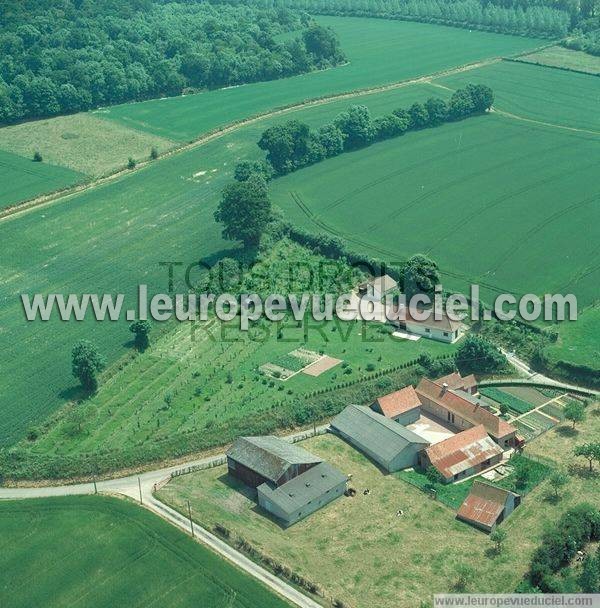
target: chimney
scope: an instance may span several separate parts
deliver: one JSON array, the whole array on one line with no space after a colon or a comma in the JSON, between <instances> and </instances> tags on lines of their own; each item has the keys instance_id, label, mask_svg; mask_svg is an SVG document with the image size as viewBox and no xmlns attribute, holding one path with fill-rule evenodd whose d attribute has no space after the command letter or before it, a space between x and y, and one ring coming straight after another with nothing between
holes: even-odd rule
<instances>
[{"instance_id":1,"label":"chimney","mask_svg":"<svg viewBox=\"0 0 600 608\"><path fill-rule=\"evenodd\" d=\"M445 394L448 388L448 383L444 382L442 386L442 395Z\"/></svg>"}]
</instances>

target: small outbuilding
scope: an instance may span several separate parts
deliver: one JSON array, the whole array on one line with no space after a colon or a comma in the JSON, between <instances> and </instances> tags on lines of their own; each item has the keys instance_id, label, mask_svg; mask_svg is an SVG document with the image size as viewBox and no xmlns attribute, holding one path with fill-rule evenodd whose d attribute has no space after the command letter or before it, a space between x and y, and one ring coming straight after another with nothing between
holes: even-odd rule
<instances>
[{"instance_id":1,"label":"small outbuilding","mask_svg":"<svg viewBox=\"0 0 600 608\"><path fill-rule=\"evenodd\" d=\"M300 475L278 487L268 483L264 483L257 488L259 505L275 517L286 527L295 523L343 495L346 490L347 476L326 462L321 462Z\"/></svg>"},{"instance_id":2,"label":"small outbuilding","mask_svg":"<svg viewBox=\"0 0 600 608\"><path fill-rule=\"evenodd\" d=\"M457 518L489 533L495 529L496 525L500 523L520 504L521 496L508 490L491 485L479 480L475 480L469 493L462 504L457 513Z\"/></svg>"},{"instance_id":3,"label":"small outbuilding","mask_svg":"<svg viewBox=\"0 0 600 608\"><path fill-rule=\"evenodd\" d=\"M275 436L260 436L256 437L241 437L237 439L227 453L228 473L254 489L267 482L277 487L298 476L322 462L322 459L310 453L297 445Z\"/></svg>"},{"instance_id":4,"label":"small outbuilding","mask_svg":"<svg viewBox=\"0 0 600 608\"><path fill-rule=\"evenodd\" d=\"M387 471L392 472L414 466L417 462L417 454L429 445L428 441L396 422L363 406L349 405L331 421L331 429L349 443L365 454Z\"/></svg>"},{"instance_id":5,"label":"small outbuilding","mask_svg":"<svg viewBox=\"0 0 600 608\"><path fill-rule=\"evenodd\" d=\"M372 278L366 284L366 296L376 301L380 301L388 294L398 288L398 284L397 281L385 273L384 275Z\"/></svg>"},{"instance_id":6,"label":"small outbuilding","mask_svg":"<svg viewBox=\"0 0 600 608\"><path fill-rule=\"evenodd\" d=\"M412 385L378 398L371 405L371 409L376 412L405 426L414 423L419 419L421 411L421 402Z\"/></svg>"}]
</instances>

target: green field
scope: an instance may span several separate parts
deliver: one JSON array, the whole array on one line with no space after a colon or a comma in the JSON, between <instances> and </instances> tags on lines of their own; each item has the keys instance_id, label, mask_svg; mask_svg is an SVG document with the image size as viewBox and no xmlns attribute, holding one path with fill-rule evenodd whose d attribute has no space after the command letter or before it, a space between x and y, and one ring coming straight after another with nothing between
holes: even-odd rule
<instances>
[{"instance_id":1,"label":"green field","mask_svg":"<svg viewBox=\"0 0 600 608\"><path fill-rule=\"evenodd\" d=\"M72 170L63 167L51 165L46 162L33 162L32 158L26 158L4 150L0 150L0 182L3 186L0 190L0 209L34 197L38 195L67 187L83 180L85 176Z\"/></svg>"},{"instance_id":2,"label":"green field","mask_svg":"<svg viewBox=\"0 0 600 608\"><path fill-rule=\"evenodd\" d=\"M341 67L280 80L251 84L183 97L163 99L112 107L102 111L102 116L151 133L177 140L186 141L212 129L271 109L326 95L396 82L488 58L518 53L541 44L539 40L497 34L477 32L442 26L375 19L340 17L319 17L318 21L324 25L331 26L337 33L349 63Z\"/></svg>"},{"instance_id":3,"label":"green field","mask_svg":"<svg viewBox=\"0 0 600 608\"><path fill-rule=\"evenodd\" d=\"M52 608L91 606L98 608L121 606L143 606L223 608L283 608L290 605L271 593L259 583L235 568L161 519L141 508L113 498L87 497L23 500L0 502L0 564L3 580L0 590L0 605L4 608L30 608L37 605Z\"/></svg>"},{"instance_id":4,"label":"green field","mask_svg":"<svg viewBox=\"0 0 600 608\"><path fill-rule=\"evenodd\" d=\"M85 338L93 340L111 362L130 351L130 334L125 321L97 323L90 319L80 323L62 323L56 318L31 325L24 320L19 293L73 292L124 293L126 307L134 306L138 283L147 283L150 293L168 290L168 268L159 265L165 261L181 261L185 266L175 268L176 290L183 287L184 268L202 258L209 262L238 251L236 245L222 240L212 216L222 188L230 180L233 167L238 158L260 158L261 152L256 145L262 130L282 119L272 117L185 152L159 161L118 180L41 209L0 222L0 247L11 254L0 256L0 295L4 300L0 312L0 348L4 354L1 376L0 406L4 414L0 424L0 444L10 443L22 436L28 426L37 424L73 395L76 383L70 374L70 350L76 339ZM359 98L378 115L438 93L429 85L418 85ZM351 103L345 100L294 112L290 115L317 126L329 121Z\"/></svg>"},{"instance_id":5,"label":"green field","mask_svg":"<svg viewBox=\"0 0 600 608\"><path fill-rule=\"evenodd\" d=\"M574 322L566 323L559 326L559 341L548 349L548 353L552 360L563 360L590 366L594 368L599 368L600 354L600 306L596 305L584 310Z\"/></svg>"},{"instance_id":6,"label":"green field","mask_svg":"<svg viewBox=\"0 0 600 608\"><path fill-rule=\"evenodd\" d=\"M563 68L582 71L597 75L600 74L600 58L585 52L568 49L561 46L554 46L520 57L519 60L552 67Z\"/></svg>"},{"instance_id":7,"label":"green field","mask_svg":"<svg viewBox=\"0 0 600 608\"><path fill-rule=\"evenodd\" d=\"M474 568L475 576L469 587L469 592L506 593L514 591L528 567L531 554L538 544L546 526L556 521L566 509L584 500L599 504L600 477L585 478L572 474L559 502L546 500L551 491L546 481L529 493L520 506L502 525L508 535L501 556L491 551L492 544L486 535L455 519L455 511L428 497L420 490L392 475L384 475L368 459L337 437L326 435L305 441L301 445L352 476L351 485L358 490L354 498L343 497L287 529L282 529L262 513L247 496L242 485L228 476L225 466L172 479L160 492L160 498L183 512L190 500L196 521L210 528L217 523L229 528L234 539L241 537L263 553L320 585L329 598L338 598L357 608L413 608L437 593L452 592L456 579L455 566L464 562ZM550 431L527 449L535 455L545 452L565 468L575 461L571 451L575 441ZM578 443L598 439L598 417L590 418L590 426L581 432ZM560 445L554 451L551 436ZM362 494L364 488L371 489L368 497ZM395 516L398 509L405 511L402 517ZM538 466L536 472L547 468Z\"/></svg>"},{"instance_id":8,"label":"green field","mask_svg":"<svg viewBox=\"0 0 600 608\"><path fill-rule=\"evenodd\" d=\"M342 238L352 247L391 260L401 260L417 252L424 252L439 262L446 287L465 289L469 282L479 282L484 299L496 293L576 293L581 308L596 298L600 270L594 266L597 247L594 229L600 219L600 188L595 177L600 159L599 137L561 130L493 115L487 115L393 139L350 154L344 154L276 180L271 188L274 201L283 208L288 219L311 230L326 231ZM557 241L562 255L554 256Z\"/></svg>"},{"instance_id":9,"label":"green field","mask_svg":"<svg viewBox=\"0 0 600 608\"><path fill-rule=\"evenodd\" d=\"M600 136L600 114L597 109L600 92L600 80L592 76L515 62L501 62L475 70L438 79L434 82L456 89L468 83L484 83L493 89L495 96L495 108L525 118L587 131Z\"/></svg>"}]
</instances>

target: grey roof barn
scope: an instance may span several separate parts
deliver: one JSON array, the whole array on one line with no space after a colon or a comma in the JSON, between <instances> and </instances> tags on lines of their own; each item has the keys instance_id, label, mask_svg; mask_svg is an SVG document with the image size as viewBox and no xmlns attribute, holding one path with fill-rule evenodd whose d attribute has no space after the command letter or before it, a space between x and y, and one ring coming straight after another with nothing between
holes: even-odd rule
<instances>
[{"instance_id":1,"label":"grey roof barn","mask_svg":"<svg viewBox=\"0 0 600 608\"><path fill-rule=\"evenodd\" d=\"M364 406L349 405L331 421L331 426L334 431L390 472L416 465L418 452L428 446L429 442L400 424L381 415Z\"/></svg>"},{"instance_id":2,"label":"grey roof barn","mask_svg":"<svg viewBox=\"0 0 600 608\"><path fill-rule=\"evenodd\" d=\"M258 437L241 437L237 439L227 453L228 464L230 472L251 486L256 487L266 481L279 485L300 474L306 470L320 463L323 460L296 445L275 436L260 436Z\"/></svg>"}]
</instances>

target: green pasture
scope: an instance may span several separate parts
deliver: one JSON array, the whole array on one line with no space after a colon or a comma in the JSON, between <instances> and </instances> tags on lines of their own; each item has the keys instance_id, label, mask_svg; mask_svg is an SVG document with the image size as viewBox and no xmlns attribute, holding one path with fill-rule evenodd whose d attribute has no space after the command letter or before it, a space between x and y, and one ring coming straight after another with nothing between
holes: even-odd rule
<instances>
[{"instance_id":1,"label":"green pasture","mask_svg":"<svg viewBox=\"0 0 600 608\"><path fill-rule=\"evenodd\" d=\"M256 145L264 128L283 120L279 117L261 121L181 154L162 159L118 180L49 206L0 222L0 250L8 254L0 256L0 328L0 349L4 356L0 377L4 390L0 392L0 405L4 415L0 423L0 445L9 443L23 435L28 426L36 425L61 404L75 395L76 381L70 376L70 350L76 340L86 338L95 342L111 363L132 349L127 321L97 323L93 321L63 323L56 317L47 322L25 322L19 293L124 293L126 308L135 306L138 283L147 283L150 294L168 290L168 269L161 262L182 262L174 270L176 291L184 288L185 268L203 258L208 264L223 256L239 253L238 244L223 241L213 215L222 188L230 179L234 165L239 159L260 158L262 153ZM429 85L418 85L359 98L376 116L439 93ZM349 106L349 99L293 112L288 114L318 127ZM192 283L199 277L196 269L190 272Z\"/></svg>"},{"instance_id":2,"label":"green pasture","mask_svg":"<svg viewBox=\"0 0 600 608\"><path fill-rule=\"evenodd\" d=\"M139 507L113 498L87 497L71 497L0 502L0 566L3 578L0 588L0 605L4 608L91 606L95 608L111 608L115 606L143 606L223 608L283 608L289 605L260 584L158 517Z\"/></svg>"},{"instance_id":3,"label":"green pasture","mask_svg":"<svg viewBox=\"0 0 600 608\"><path fill-rule=\"evenodd\" d=\"M558 326L559 336L558 342L548 348L548 353L552 360L563 360L596 368L600 367L600 306L596 305L582 311L577 320L563 323Z\"/></svg>"},{"instance_id":4,"label":"green pasture","mask_svg":"<svg viewBox=\"0 0 600 608\"><path fill-rule=\"evenodd\" d=\"M520 57L522 61L554 67L581 71L596 75L600 75L600 57L595 56L585 52L568 49L561 46L557 45Z\"/></svg>"},{"instance_id":5,"label":"green pasture","mask_svg":"<svg viewBox=\"0 0 600 608\"><path fill-rule=\"evenodd\" d=\"M600 79L592 76L528 64L503 61L474 70L438 79L433 82L455 89L462 87L468 83L485 84L493 89L495 96L495 109L525 118L586 131L591 131L600 137L600 113L597 109L600 98Z\"/></svg>"},{"instance_id":6,"label":"green pasture","mask_svg":"<svg viewBox=\"0 0 600 608\"><path fill-rule=\"evenodd\" d=\"M348 64L325 71L311 73L281 80L250 84L181 97L155 100L139 103L116 106L102 110L101 116L153 134L182 141L191 140L202 133L271 109L330 94L387 84L428 74L472 62L499 56L509 55L535 48L541 41L527 38L480 32L434 25L363 18L335 17L319 17L318 21L333 28L339 35L341 46L348 58Z\"/></svg>"},{"instance_id":7,"label":"green pasture","mask_svg":"<svg viewBox=\"0 0 600 608\"><path fill-rule=\"evenodd\" d=\"M367 149L342 155L275 180L271 188L273 201L284 209L287 219L308 229L328 232L341 238L350 246L393 262L421 251L439 262L446 287L464 289L472 282L480 283L484 300L498 293L576 293L581 308L595 299L600 275L595 260L596 242L595 227L600 219L600 187L595 177L600 159L599 137L550 128L494 115L485 115L372 145Z\"/></svg>"},{"instance_id":8,"label":"green pasture","mask_svg":"<svg viewBox=\"0 0 600 608\"><path fill-rule=\"evenodd\" d=\"M0 189L0 209L29 199L41 194L64 188L83 180L85 176L67 168L53 165L46 162L33 162L32 157L28 158L0 149L0 181L2 185Z\"/></svg>"}]
</instances>

